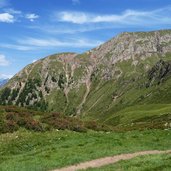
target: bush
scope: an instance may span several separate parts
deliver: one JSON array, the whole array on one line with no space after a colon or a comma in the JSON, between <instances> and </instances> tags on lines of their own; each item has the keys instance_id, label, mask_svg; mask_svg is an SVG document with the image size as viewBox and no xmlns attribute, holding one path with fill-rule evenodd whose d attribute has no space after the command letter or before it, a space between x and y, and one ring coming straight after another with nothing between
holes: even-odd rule
<instances>
[{"instance_id":1,"label":"bush","mask_svg":"<svg viewBox=\"0 0 171 171\"><path fill-rule=\"evenodd\" d=\"M97 131L110 131L113 130L108 127L108 126L101 124L100 124L95 121L87 121L84 123L86 128Z\"/></svg>"},{"instance_id":2,"label":"bush","mask_svg":"<svg viewBox=\"0 0 171 171\"><path fill-rule=\"evenodd\" d=\"M32 118L36 114L33 111L22 108L20 108L12 106L4 106L3 108L4 110L2 114L0 114L0 133L13 132L19 129L19 127L21 127L25 128L29 130L38 131L42 131L44 130L41 123Z\"/></svg>"},{"instance_id":3,"label":"bush","mask_svg":"<svg viewBox=\"0 0 171 171\"><path fill-rule=\"evenodd\" d=\"M47 114L42 118L42 122L52 126L53 128L61 130L67 130L65 129L78 132L86 132L86 127L85 129L83 122L75 118L71 118L63 115L59 113L50 113L52 114Z\"/></svg>"},{"instance_id":4,"label":"bush","mask_svg":"<svg viewBox=\"0 0 171 171\"><path fill-rule=\"evenodd\" d=\"M104 125L98 124L98 123L94 121L84 122L77 118L73 117L66 116L59 113L48 113L36 112L32 110L28 110L28 109L11 106L2 106L4 107L0 107L0 133L11 132L13 132L17 130L21 127L29 130L36 131L42 131L54 129L65 130L69 130L79 132L86 132L88 128L89 129L97 131L109 131L109 128ZM35 115L37 118L39 119L35 119ZM1 113L1 109L3 109L2 111Z\"/></svg>"},{"instance_id":5,"label":"bush","mask_svg":"<svg viewBox=\"0 0 171 171\"><path fill-rule=\"evenodd\" d=\"M6 130L4 130L4 132L8 132L13 133L13 132L18 130L19 128L19 127L16 122L12 120L8 120L6 123L6 127L5 125Z\"/></svg>"},{"instance_id":6,"label":"bush","mask_svg":"<svg viewBox=\"0 0 171 171\"><path fill-rule=\"evenodd\" d=\"M28 120L25 124L25 128L29 130L38 131L43 131L43 128L39 122L34 120Z\"/></svg>"}]
</instances>

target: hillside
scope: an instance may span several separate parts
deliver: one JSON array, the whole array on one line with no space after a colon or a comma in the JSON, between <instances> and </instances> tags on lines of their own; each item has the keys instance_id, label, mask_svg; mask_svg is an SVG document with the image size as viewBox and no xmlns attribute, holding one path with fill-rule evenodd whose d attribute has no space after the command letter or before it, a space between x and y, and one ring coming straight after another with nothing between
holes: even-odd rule
<instances>
[{"instance_id":1,"label":"hillside","mask_svg":"<svg viewBox=\"0 0 171 171\"><path fill-rule=\"evenodd\" d=\"M98 123L94 121L82 121L79 119L73 117L69 117L58 113L49 113L41 112L30 110L24 108L12 106L0 106L0 134L8 133L12 133L23 129L28 130L34 132L45 132L55 130L68 130L78 132L87 132L88 130L103 131L111 131L113 128L106 125Z\"/></svg>"},{"instance_id":2,"label":"hillside","mask_svg":"<svg viewBox=\"0 0 171 171\"><path fill-rule=\"evenodd\" d=\"M151 123L151 120L155 120L158 124L162 119L162 124L170 124L171 117L170 113L171 105L171 56L171 30L160 30L162 31L126 33L123 33L96 48L82 54L68 53L55 54L47 57L27 66L12 78L5 87L1 88L0 95L0 105L16 105L24 107L28 107L44 111L53 111L65 114L71 116L79 116L85 119L95 119L110 124L114 125L138 123L143 124L144 121Z\"/></svg>"}]
</instances>

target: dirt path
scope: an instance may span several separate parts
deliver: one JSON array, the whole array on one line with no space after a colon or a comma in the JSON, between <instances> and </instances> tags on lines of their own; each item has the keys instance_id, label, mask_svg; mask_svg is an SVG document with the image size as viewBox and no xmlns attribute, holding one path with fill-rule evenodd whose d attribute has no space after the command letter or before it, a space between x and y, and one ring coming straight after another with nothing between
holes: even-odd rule
<instances>
[{"instance_id":1,"label":"dirt path","mask_svg":"<svg viewBox=\"0 0 171 171\"><path fill-rule=\"evenodd\" d=\"M64 168L53 170L54 171L75 171L83 169L94 168L96 168L111 164L113 164L122 160L128 160L138 156L140 156L154 154L171 153L171 150L164 151L160 151L155 150L151 151L143 151L134 153L126 154L117 155L112 157L106 157L82 163L76 165L70 166Z\"/></svg>"}]
</instances>

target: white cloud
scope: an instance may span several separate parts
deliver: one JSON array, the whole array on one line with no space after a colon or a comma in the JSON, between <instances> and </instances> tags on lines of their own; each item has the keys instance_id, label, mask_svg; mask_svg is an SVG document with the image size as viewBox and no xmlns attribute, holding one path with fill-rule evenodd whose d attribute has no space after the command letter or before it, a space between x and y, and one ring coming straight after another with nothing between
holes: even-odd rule
<instances>
[{"instance_id":1,"label":"white cloud","mask_svg":"<svg viewBox=\"0 0 171 171\"><path fill-rule=\"evenodd\" d=\"M11 23L13 23L15 21L14 16L8 13L0 13L0 22Z\"/></svg>"},{"instance_id":2,"label":"white cloud","mask_svg":"<svg viewBox=\"0 0 171 171\"><path fill-rule=\"evenodd\" d=\"M108 23L124 25L140 25L144 24L149 25L160 24L164 23L165 24L171 24L171 19L170 21L171 15L171 6L168 6L168 7L155 10L151 11L143 11L131 10L127 10L123 12L120 14L108 14L103 15L90 13L81 12L73 11L64 11L56 14L55 16L56 16L58 21L74 23L75 24L79 24L98 23Z\"/></svg>"},{"instance_id":3,"label":"white cloud","mask_svg":"<svg viewBox=\"0 0 171 171\"><path fill-rule=\"evenodd\" d=\"M1 13L0 14L0 22L13 23L17 21L20 22L23 20L19 20L17 19L21 19L25 18L32 22L39 18L39 16L33 13L28 14L24 14L22 11L11 8L6 8L2 10L5 12Z\"/></svg>"},{"instance_id":4,"label":"white cloud","mask_svg":"<svg viewBox=\"0 0 171 171\"><path fill-rule=\"evenodd\" d=\"M118 15L98 15L92 14L81 12L62 12L58 14L59 19L60 21L69 22L77 24L93 23L104 22L116 22L120 21L127 16L129 15L126 12L125 14L120 16Z\"/></svg>"},{"instance_id":5,"label":"white cloud","mask_svg":"<svg viewBox=\"0 0 171 171\"><path fill-rule=\"evenodd\" d=\"M8 8L4 10L6 12L10 14L22 14L22 11L13 9L14 8Z\"/></svg>"},{"instance_id":6,"label":"white cloud","mask_svg":"<svg viewBox=\"0 0 171 171\"><path fill-rule=\"evenodd\" d=\"M0 47L9 49L13 49L17 50L22 51L34 50L36 48L34 47L26 46L15 44L0 44Z\"/></svg>"},{"instance_id":7,"label":"white cloud","mask_svg":"<svg viewBox=\"0 0 171 171\"><path fill-rule=\"evenodd\" d=\"M27 38L23 40L18 40L18 43L23 44L25 44L31 46L36 46L40 47L53 46L60 45L61 44L58 40L52 39L41 39L31 38Z\"/></svg>"},{"instance_id":8,"label":"white cloud","mask_svg":"<svg viewBox=\"0 0 171 171\"><path fill-rule=\"evenodd\" d=\"M94 23L104 23L102 22L111 23L127 23L133 20L140 19L142 17L153 17L148 15L151 15L151 12L141 12L130 10L128 10L123 13L124 14L118 15L100 15L92 14L81 12L62 12L58 14L58 17L60 21L69 22L77 24Z\"/></svg>"},{"instance_id":9,"label":"white cloud","mask_svg":"<svg viewBox=\"0 0 171 171\"><path fill-rule=\"evenodd\" d=\"M80 0L72 0L73 5L75 5L80 4Z\"/></svg>"},{"instance_id":10,"label":"white cloud","mask_svg":"<svg viewBox=\"0 0 171 171\"><path fill-rule=\"evenodd\" d=\"M89 19L89 17L86 13L80 12L62 12L58 14L59 21L69 22L77 24L80 24L87 23Z\"/></svg>"},{"instance_id":11,"label":"white cloud","mask_svg":"<svg viewBox=\"0 0 171 171\"><path fill-rule=\"evenodd\" d=\"M0 48L1 47L9 49L13 49L21 51L39 50L47 48L47 49L52 48L68 47L73 48L92 48L97 46L103 43L102 41L96 40L92 40L81 38L74 39L60 40L52 38L44 39L39 38L25 37L25 38L17 40L15 44L0 44Z\"/></svg>"},{"instance_id":12,"label":"white cloud","mask_svg":"<svg viewBox=\"0 0 171 171\"><path fill-rule=\"evenodd\" d=\"M33 13L29 14L27 14L26 17L26 19L30 20L31 22L36 21L34 20L39 18L39 16Z\"/></svg>"},{"instance_id":13,"label":"white cloud","mask_svg":"<svg viewBox=\"0 0 171 171\"><path fill-rule=\"evenodd\" d=\"M46 48L53 47L95 47L103 43L102 41L94 40L90 40L81 38L75 39L63 40L51 39L53 38L49 39L44 39L30 38L26 38L22 40L18 40L18 43L24 45L36 47L48 47Z\"/></svg>"},{"instance_id":14,"label":"white cloud","mask_svg":"<svg viewBox=\"0 0 171 171\"><path fill-rule=\"evenodd\" d=\"M35 59L31 62L34 63L38 60L36 59Z\"/></svg>"},{"instance_id":15,"label":"white cloud","mask_svg":"<svg viewBox=\"0 0 171 171\"><path fill-rule=\"evenodd\" d=\"M54 22L49 25L48 24L40 25L28 26L28 28L41 30L45 33L50 34L72 34L92 31L97 30L109 29L118 28L125 28L127 29L133 27L140 28L142 29L146 27L146 28L151 29L151 28L155 29L159 29L164 27L168 28L168 26L171 26L171 6L167 7L149 11L148 11L126 10L119 14L101 14L89 13L74 11L53 12L52 16L50 17L54 19L51 21L58 21L58 23Z\"/></svg>"},{"instance_id":16,"label":"white cloud","mask_svg":"<svg viewBox=\"0 0 171 171\"><path fill-rule=\"evenodd\" d=\"M107 23L88 24L78 24L80 25L72 24L61 23L55 24L57 23L55 23L48 25L49 24L39 25L30 25L26 27L29 29L31 29L41 31L44 33L53 35L68 34L74 34L78 33L91 32L97 30L111 29L116 28L120 28L121 25L117 24Z\"/></svg>"},{"instance_id":17,"label":"white cloud","mask_svg":"<svg viewBox=\"0 0 171 171\"><path fill-rule=\"evenodd\" d=\"M8 66L9 65L9 61L6 59L5 55L1 54L0 55L0 66Z\"/></svg>"},{"instance_id":18,"label":"white cloud","mask_svg":"<svg viewBox=\"0 0 171 171\"><path fill-rule=\"evenodd\" d=\"M0 72L0 79L9 79L13 77L13 75L11 74L1 74Z\"/></svg>"}]
</instances>

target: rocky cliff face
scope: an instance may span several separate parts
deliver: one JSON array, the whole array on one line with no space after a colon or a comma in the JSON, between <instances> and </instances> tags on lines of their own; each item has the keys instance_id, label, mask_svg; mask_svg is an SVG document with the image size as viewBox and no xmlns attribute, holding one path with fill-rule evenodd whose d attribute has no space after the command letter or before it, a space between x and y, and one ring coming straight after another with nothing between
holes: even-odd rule
<instances>
[{"instance_id":1,"label":"rocky cliff face","mask_svg":"<svg viewBox=\"0 0 171 171\"><path fill-rule=\"evenodd\" d=\"M162 59L163 62L171 60L171 30L164 30L160 31L129 33L123 33L96 48L82 54L68 53L57 54L49 56L25 67L25 68L13 77L6 86L1 89L0 104L12 104L22 106L27 106L43 110L58 111L70 115L76 115L85 114L92 117L97 116L102 119L119 109L121 107L130 105L136 103L140 103L152 100L153 90L146 88L154 85L150 83L154 78L158 71L158 65L161 66L161 72L167 73L168 80L170 71L166 71L170 65L160 64L155 64ZM139 92L141 88L144 92ZM160 79L160 73L157 79Z\"/></svg>"}]
</instances>

